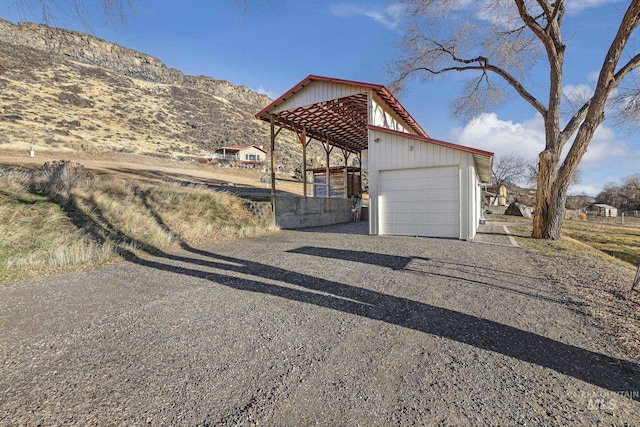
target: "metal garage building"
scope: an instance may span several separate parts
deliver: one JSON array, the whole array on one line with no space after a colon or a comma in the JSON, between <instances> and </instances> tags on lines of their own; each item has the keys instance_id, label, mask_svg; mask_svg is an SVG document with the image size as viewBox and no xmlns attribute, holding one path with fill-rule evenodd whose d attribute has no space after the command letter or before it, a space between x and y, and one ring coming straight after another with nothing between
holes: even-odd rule
<instances>
[{"instance_id":1,"label":"metal garage building","mask_svg":"<svg viewBox=\"0 0 640 427\"><path fill-rule=\"evenodd\" d=\"M369 230L371 234L403 235L456 238L466 240L474 238L481 215L482 197L481 182L490 182L493 153L432 139L428 135L384 86L372 84L310 75L256 115L260 119L271 122L272 172L274 168L275 137L284 128L294 131L303 147L303 160L306 156L306 146L313 140L321 142L327 149L327 169L330 150L335 147L343 151L346 166L351 153L359 156L363 167L369 171L369 188L370 210Z\"/></svg>"}]
</instances>

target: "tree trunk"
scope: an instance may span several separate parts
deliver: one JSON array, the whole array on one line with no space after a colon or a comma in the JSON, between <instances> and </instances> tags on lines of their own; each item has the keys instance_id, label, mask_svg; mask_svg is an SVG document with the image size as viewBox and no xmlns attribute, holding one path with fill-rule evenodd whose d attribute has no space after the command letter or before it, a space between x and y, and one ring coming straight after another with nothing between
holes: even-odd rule
<instances>
[{"instance_id":1,"label":"tree trunk","mask_svg":"<svg viewBox=\"0 0 640 427\"><path fill-rule=\"evenodd\" d=\"M544 150L539 157L539 167L536 197L536 203L535 214L533 222L533 228L532 237L538 239L544 239L559 240L561 227L564 219L567 190L567 186L563 185L557 185L557 172L556 174L557 163L556 156L552 154L549 150Z\"/></svg>"},{"instance_id":2,"label":"tree trunk","mask_svg":"<svg viewBox=\"0 0 640 427\"><path fill-rule=\"evenodd\" d=\"M564 218L565 212L566 192L554 186L548 195L547 199L543 205L537 204L536 206L532 238L543 239L560 240L560 232Z\"/></svg>"}]
</instances>

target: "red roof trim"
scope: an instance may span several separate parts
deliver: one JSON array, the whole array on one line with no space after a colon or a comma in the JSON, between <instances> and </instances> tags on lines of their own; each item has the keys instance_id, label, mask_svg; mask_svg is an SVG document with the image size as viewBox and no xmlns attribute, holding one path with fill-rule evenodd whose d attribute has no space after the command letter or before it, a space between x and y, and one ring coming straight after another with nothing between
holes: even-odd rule
<instances>
[{"instance_id":1,"label":"red roof trim","mask_svg":"<svg viewBox=\"0 0 640 427\"><path fill-rule=\"evenodd\" d=\"M409 138L414 139L433 144L463 151L487 157L493 157L494 153L470 147L430 138L394 130L373 125L368 125L367 129Z\"/></svg>"},{"instance_id":2,"label":"red roof trim","mask_svg":"<svg viewBox=\"0 0 640 427\"><path fill-rule=\"evenodd\" d=\"M408 112L391 93L387 88L382 85L355 81L314 75L309 75L255 115L257 119L267 120L267 113L272 109L309 84L314 81L319 81L342 84L364 87L373 90L378 93L385 102L389 103L391 107L395 107L398 111L400 115L409 125L413 130L424 137L428 137L428 135Z\"/></svg>"},{"instance_id":3,"label":"red roof trim","mask_svg":"<svg viewBox=\"0 0 640 427\"><path fill-rule=\"evenodd\" d=\"M249 147L252 147L265 153L266 153L268 152L264 149L256 145L253 145Z\"/></svg>"}]
</instances>

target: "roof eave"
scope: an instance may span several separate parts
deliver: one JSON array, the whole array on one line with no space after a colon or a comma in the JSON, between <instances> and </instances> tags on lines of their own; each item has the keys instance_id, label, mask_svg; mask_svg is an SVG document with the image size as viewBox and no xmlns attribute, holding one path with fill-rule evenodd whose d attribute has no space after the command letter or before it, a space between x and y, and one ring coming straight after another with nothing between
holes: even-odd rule
<instances>
[{"instance_id":1,"label":"roof eave","mask_svg":"<svg viewBox=\"0 0 640 427\"><path fill-rule=\"evenodd\" d=\"M373 125L368 125L367 128L371 130L382 132L418 140L429 143L466 152L471 153L474 157L474 161L480 180L484 182L490 182L492 173L491 172L494 153L487 151L439 140L432 138L389 129Z\"/></svg>"}]
</instances>

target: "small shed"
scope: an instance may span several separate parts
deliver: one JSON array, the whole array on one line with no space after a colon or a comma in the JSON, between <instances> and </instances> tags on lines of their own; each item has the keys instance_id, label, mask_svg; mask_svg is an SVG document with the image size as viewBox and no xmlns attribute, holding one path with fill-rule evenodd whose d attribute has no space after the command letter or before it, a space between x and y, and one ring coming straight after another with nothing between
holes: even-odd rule
<instances>
[{"instance_id":1,"label":"small shed","mask_svg":"<svg viewBox=\"0 0 640 427\"><path fill-rule=\"evenodd\" d=\"M356 194L361 194L361 178L360 176L361 168L357 167L334 166L327 168L311 168L306 171L313 173L313 197L327 197L328 193L330 198L344 198L346 193L346 197L349 198ZM329 179L327 182L327 171L329 174Z\"/></svg>"},{"instance_id":2,"label":"small shed","mask_svg":"<svg viewBox=\"0 0 640 427\"><path fill-rule=\"evenodd\" d=\"M611 217L617 217L618 213L617 208L606 204L595 204L596 212L598 216Z\"/></svg>"}]
</instances>

